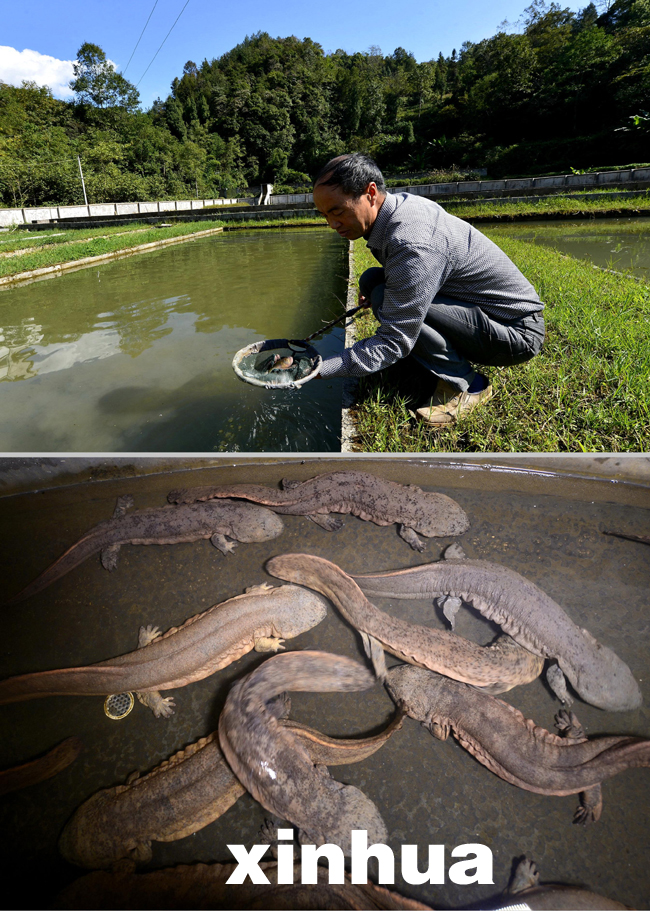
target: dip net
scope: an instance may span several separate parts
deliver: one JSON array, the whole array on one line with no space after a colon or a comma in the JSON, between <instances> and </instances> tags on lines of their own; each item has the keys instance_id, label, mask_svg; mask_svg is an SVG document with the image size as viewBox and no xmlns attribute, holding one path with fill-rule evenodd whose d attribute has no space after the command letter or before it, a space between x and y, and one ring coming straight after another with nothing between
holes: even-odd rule
<instances>
[{"instance_id":1,"label":"dip net","mask_svg":"<svg viewBox=\"0 0 650 911\"><path fill-rule=\"evenodd\" d=\"M233 360L233 368L237 376L245 382L267 388L298 388L318 375L323 359L314 347L300 340L274 339L255 343L238 351Z\"/></svg>"}]
</instances>

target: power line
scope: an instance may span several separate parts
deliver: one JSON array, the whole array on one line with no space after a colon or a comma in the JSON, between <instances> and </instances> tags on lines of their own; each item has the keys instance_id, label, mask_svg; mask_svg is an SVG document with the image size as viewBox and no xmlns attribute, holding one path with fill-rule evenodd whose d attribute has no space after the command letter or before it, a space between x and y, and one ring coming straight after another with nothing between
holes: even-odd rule
<instances>
[{"instance_id":1,"label":"power line","mask_svg":"<svg viewBox=\"0 0 650 911\"><path fill-rule=\"evenodd\" d=\"M159 0L156 0L143 29L137 42L126 66L122 73L123 76L126 72L141 40L156 7Z\"/></svg>"},{"instance_id":2,"label":"power line","mask_svg":"<svg viewBox=\"0 0 650 911\"><path fill-rule=\"evenodd\" d=\"M188 4L189 4L190 0L186 0L185 4L182 9L163 41L150 62L138 83L136 84L136 88L137 88L146 74L171 33L181 16Z\"/></svg>"}]
</instances>

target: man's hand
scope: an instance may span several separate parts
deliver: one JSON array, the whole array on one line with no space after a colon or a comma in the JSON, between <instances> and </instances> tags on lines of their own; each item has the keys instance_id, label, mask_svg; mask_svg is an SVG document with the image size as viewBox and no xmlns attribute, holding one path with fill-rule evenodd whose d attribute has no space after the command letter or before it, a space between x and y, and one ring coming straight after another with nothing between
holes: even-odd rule
<instances>
[{"instance_id":1,"label":"man's hand","mask_svg":"<svg viewBox=\"0 0 650 911\"><path fill-rule=\"evenodd\" d=\"M371 307L371 301L367 298L359 291L358 296L358 306L367 307Z\"/></svg>"}]
</instances>

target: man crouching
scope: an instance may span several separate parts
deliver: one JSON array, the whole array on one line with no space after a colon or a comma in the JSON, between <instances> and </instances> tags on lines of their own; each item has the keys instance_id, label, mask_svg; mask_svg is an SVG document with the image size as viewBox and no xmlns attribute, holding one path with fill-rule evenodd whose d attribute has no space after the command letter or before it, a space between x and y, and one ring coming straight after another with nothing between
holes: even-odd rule
<instances>
[{"instance_id":1,"label":"man crouching","mask_svg":"<svg viewBox=\"0 0 650 911\"><path fill-rule=\"evenodd\" d=\"M525 362L539 353L544 339L543 304L530 283L499 247L470 225L447 212L435 202L405 192L388 194L382 174L372 159L358 152L334 157L321 170L314 181L313 201L332 229L350 241L363 237L382 268L370 268L359 278L359 303L371 306L380 324L375 334L323 362L321 376L360 376L380 371L408 355L431 374L431 388L426 391L426 400L413 414L431 426L445 425L493 396L487 378L473 369L472 362L489 366L510 366Z\"/></svg>"}]
</instances>

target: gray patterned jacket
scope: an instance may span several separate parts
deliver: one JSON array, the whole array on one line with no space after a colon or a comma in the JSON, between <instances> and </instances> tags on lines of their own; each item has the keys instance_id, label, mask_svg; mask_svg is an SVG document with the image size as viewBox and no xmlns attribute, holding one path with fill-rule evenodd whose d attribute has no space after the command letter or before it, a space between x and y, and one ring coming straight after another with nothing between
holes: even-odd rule
<instances>
[{"instance_id":1,"label":"gray patterned jacket","mask_svg":"<svg viewBox=\"0 0 650 911\"><path fill-rule=\"evenodd\" d=\"M409 354L419 335L424 318L434 297L439 294L479 305L487 314L505 322L542 310L544 306L534 288L499 247L467 223L448 213L436 203L404 192L397 194L387 194L367 239L371 251L384 268L386 279L383 303L377 313L381 324L374 336L358 342L338 355L325 360L321 369L321 376L359 376L372 373L387 367Z\"/></svg>"}]
</instances>

